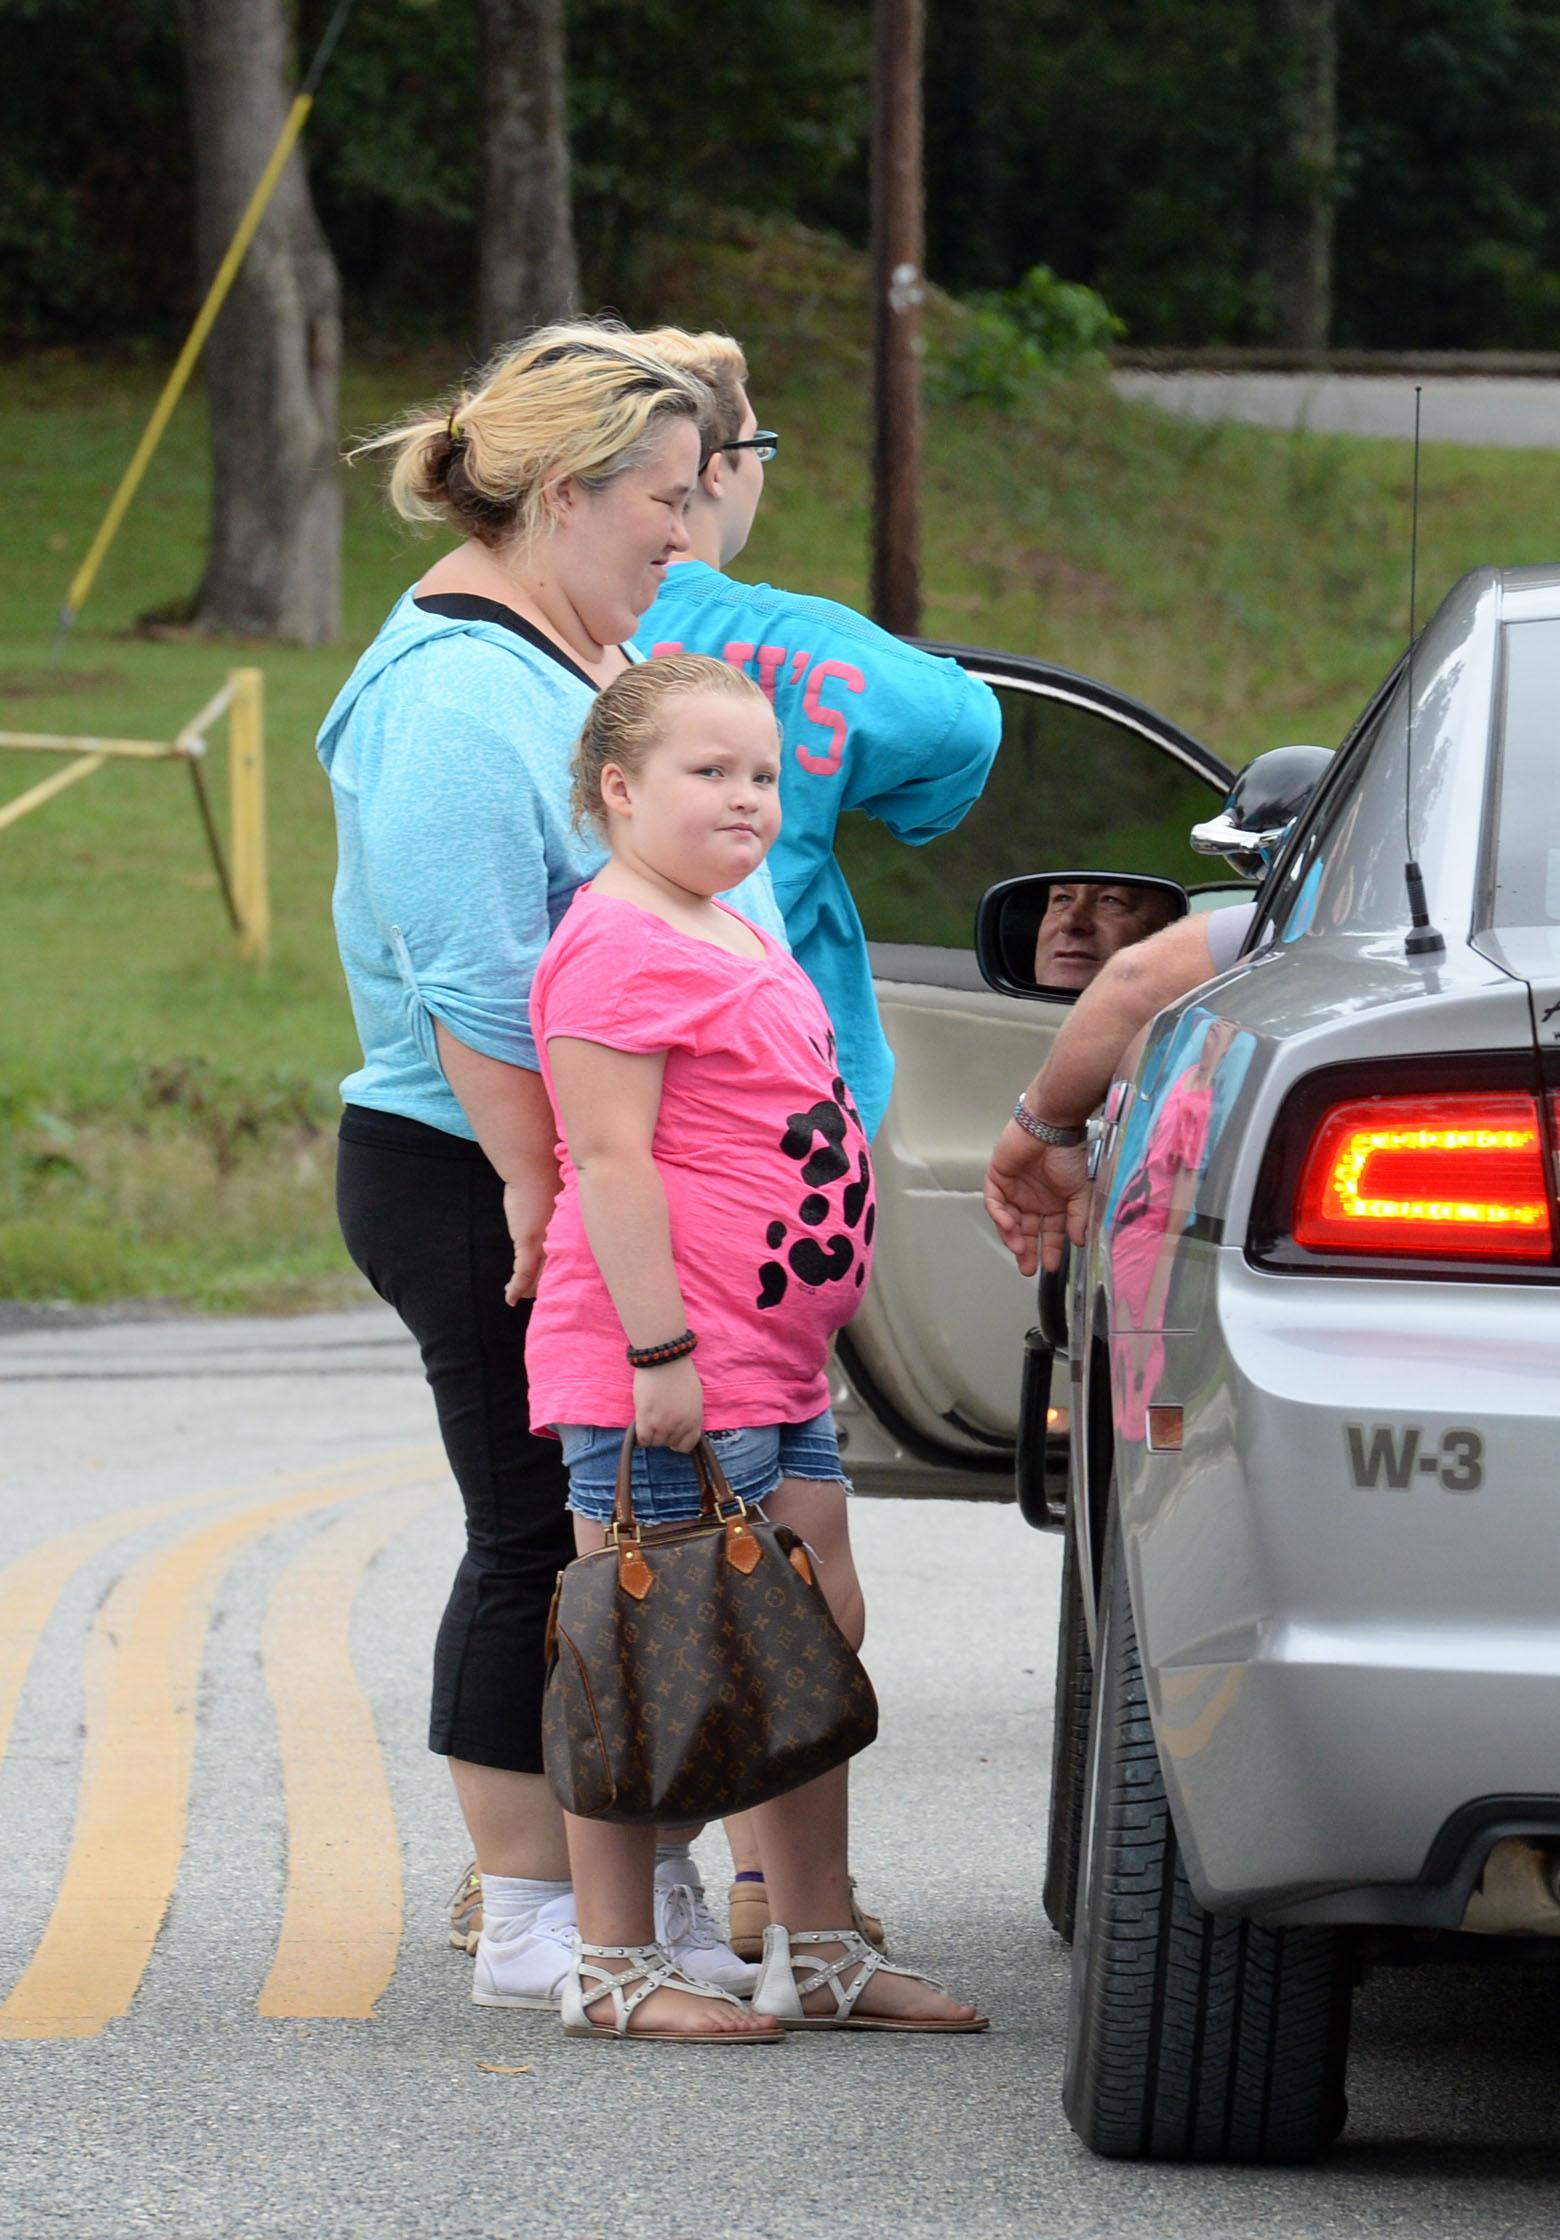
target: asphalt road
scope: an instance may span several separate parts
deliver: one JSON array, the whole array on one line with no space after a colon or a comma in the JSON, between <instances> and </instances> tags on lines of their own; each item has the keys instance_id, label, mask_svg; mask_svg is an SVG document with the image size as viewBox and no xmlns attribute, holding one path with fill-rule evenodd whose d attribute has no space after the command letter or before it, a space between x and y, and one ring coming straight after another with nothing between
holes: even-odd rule
<instances>
[{"instance_id":1,"label":"asphalt road","mask_svg":"<svg viewBox=\"0 0 1560 2240\"><path fill-rule=\"evenodd\" d=\"M1122 2236L1122 2240L1553 2233L1560 2148L1554 1978L1429 1971L1374 1977L1359 1998L1350 2129L1329 2162L1312 2172L1187 2171L1095 2163L1073 2141L1057 2103L1068 1964L1036 1901L1058 1552L1005 1509L861 1502L855 1515L885 1736L859 1767L857 1863L865 1895L886 1913L897 1948L987 2003L997 2025L985 2040L818 2039L728 2054L566 2043L551 2018L473 2008L465 1963L443 1943L443 1904L464 1850L442 1769L421 1746L428 1647L459 1536L415 1360L394 1322L376 1310L293 1322L32 1323L0 1338L0 2235L197 2240L635 2239L639 2236Z\"/></svg>"},{"instance_id":2,"label":"asphalt road","mask_svg":"<svg viewBox=\"0 0 1560 2240\"><path fill-rule=\"evenodd\" d=\"M1200 421L1234 420L1278 429L1410 439L1413 429L1415 379L1408 376L1122 371L1111 377L1118 392ZM1560 381L1546 379L1464 378L1422 378L1422 432L1425 443L1548 449L1560 449Z\"/></svg>"}]
</instances>

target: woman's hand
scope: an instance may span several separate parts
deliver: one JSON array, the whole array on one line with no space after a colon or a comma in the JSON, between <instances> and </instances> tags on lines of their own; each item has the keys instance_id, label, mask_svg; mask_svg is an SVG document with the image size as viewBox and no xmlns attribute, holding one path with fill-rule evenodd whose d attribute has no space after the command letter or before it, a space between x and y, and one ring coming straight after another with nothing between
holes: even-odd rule
<instances>
[{"instance_id":1,"label":"woman's hand","mask_svg":"<svg viewBox=\"0 0 1560 2240\"><path fill-rule=\"evenodd\" d=\"M1060 1147L1039 1144L1010 1120L998 1141L984 1187L984 1205L1005 1246L1012 1252L1023 1275L1033 1275L1042 1259L1048 1271L1059 1267L1065 1243L1083 1244L1090 1192L1086 1146Z\"/></svg>"},{"instance_id":2,"label":"woman's hand","mask_svg":"<svg viewBox=\"0 0 1560 2240\"><path fill-rule=\"evenodd\" d=\"M545 1169L538 1167L521 1179L506 1183L503 1190L503 1212L514 1251L513 1269L503 1292L507 1306L535 1296L543 1264L543 1243L560 1181L555 1165Z\"/></svg>"},{"instance_id":3,"label":"woman's hand","mask_svg":"<svg viewBox=\"0 0 1560 2240\"><path fill-rule=\"evenodd\" d=\"M704 1406L702 1386L691 1355L661 1366L635 1370L633 1384L636 1437L641 1445L667 1447L686 1453L694 1449L704 1425Z\"/></svg>"}]
</instances>

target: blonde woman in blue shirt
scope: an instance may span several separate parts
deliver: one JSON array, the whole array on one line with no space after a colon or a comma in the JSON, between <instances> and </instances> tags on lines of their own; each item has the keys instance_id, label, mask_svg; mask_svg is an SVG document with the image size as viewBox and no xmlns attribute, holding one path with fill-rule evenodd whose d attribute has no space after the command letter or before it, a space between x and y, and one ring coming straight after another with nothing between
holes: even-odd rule
<instances>
[{"instance_id":1,"label":"blonde woman in blue shirt","mask_svg":"<svg viewBox=\"0 0 1560 2240\"><path fill-rule=\"evenodd\" d=\"M337 1203L354 1260L418 1339L469 1535L436 1643L430 1747L447 1758L480 1867L483 1916L473 1995L482 2004L555 2007L572 1958L574 1911L560 1816L542 1772L540 1729L544 1627L553 1581L574 1550L558 1446L530 1434L523 1342L555 1188L554 1127L527 1018L530 980L549 934L605 852L572 821L570 753L594 694L638 657L626 642L689 538L685 519L708 435L709 391L608 322L549 327L499 356L473 386L361 447L391 456L390 500L405 519L443 524L460 538L396 604L330 711L318 740L336 807L340 853L333 912L364 1062L344 1081ZM691 1978L743 1989L752 1975L715 1936L695 1883L667 1937ZM663 2028L752 2028L739 2009L681 1992ZM737 907L783 938L766 875L736 893Z\"/></svg>"}]
</instances>

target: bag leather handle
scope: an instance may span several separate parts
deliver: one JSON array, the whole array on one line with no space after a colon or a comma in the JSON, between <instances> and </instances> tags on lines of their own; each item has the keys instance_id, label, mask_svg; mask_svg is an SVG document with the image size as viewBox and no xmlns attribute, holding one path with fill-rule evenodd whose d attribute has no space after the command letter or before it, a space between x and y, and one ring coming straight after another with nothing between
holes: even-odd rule
<instances>
[{"instance_id":1,"label":"bag leather handle","mask_svg":"<svg viewBox=\"0 0 1560 2240\"><path fill-rule=\"evenodd\" d=\"M716 1520L724 1506L737 1501L707 1435L702 1434L690 1455L700 1487L700 1516ZM612 1526L613 1533L620 1536L636 1532L637 1527L632 1498L632 1459L637 1442L635 1429L631 1424L625 1432L618 1464Z\"/></svg>"}]
</instances>

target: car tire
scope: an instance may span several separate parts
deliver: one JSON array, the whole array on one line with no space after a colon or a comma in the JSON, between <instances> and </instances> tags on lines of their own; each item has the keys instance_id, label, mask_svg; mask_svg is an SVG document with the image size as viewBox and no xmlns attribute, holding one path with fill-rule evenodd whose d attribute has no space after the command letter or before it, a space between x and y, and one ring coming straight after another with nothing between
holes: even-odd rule
<instances>
[{"instance_id":1,"label":"car tire","mask_svg":"<svg viewBox=\"0 0 1560 2240\"><path fill-rule=\"evenodd\" d=\"M1090 1743L1076 1922L1064 2104L1070 2123L1086 2145L1101 2156L1179 2161L1289 2163L1313 2159L1342 2129L1354 1948L1349 1933L1325 1928L1269 1930L1239 1918L1211 1915L1196 1902L1182 1867L1145 1695L1121 1540L1113 1503L1102 1587L1094 1731Z\"/></svg>"},{"instance_id":2,"label":"car tire","mask_svg":"<svg viewBox=\"0 0 1560 2240\"><path fill-rule=\"evenodd\" d=\"M1070 1513L1064 1531L1053 1724L1050 1798L1045 1875L1041 1902L1055 1933L1070 1944L1073 1938L1086 1783L1093 1676L1073 1519Z\"/></svg>"}]
</instances>

